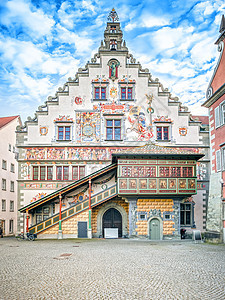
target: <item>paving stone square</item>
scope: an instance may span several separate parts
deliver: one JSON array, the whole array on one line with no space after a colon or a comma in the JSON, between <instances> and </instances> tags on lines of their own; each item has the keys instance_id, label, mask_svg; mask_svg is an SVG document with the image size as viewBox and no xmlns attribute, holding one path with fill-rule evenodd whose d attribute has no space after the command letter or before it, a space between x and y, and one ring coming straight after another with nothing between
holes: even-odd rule
<instances>
[{"instance_id":1,"label":"paving stone square","mask_svg":"<svg viewBox=\"0 0 225 300\"><path fill-rule=\"evenodd\" d=\"M131 300L136 299L225 299L225 245L214 245L203 243L195 243L191 241L167 241L155 242L147 240L122 239L110 240L99 239L85 240L51 240L19 241L15 238L2 238L0 242L0 300L29 299L125 299Z\"/></svg>"}]
</instances>

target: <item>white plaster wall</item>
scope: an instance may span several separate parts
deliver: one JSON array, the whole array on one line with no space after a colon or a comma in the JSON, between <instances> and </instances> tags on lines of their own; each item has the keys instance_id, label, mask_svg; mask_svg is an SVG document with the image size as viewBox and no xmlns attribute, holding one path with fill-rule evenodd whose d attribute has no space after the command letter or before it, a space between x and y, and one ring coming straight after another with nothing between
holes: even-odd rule
<instances>
[{"instance_id":1,"label":"white plaster wall","mask_svg":"<svg viewBox=\"0 0 225 300\"><path fill-rule=\"evenodd\" d=\"M18 168L18 164L15 158L15 153L13 153L13 148L16 144L16 136L15 131L17 126L20 125L18 118L17 118L12 121L0 129L0 185L1 183L0 190L0 220L5 220L5 234L9 236L9 220L13 220L14 229L12 234L16 234L17 222L17 188ZM2 191L2 178L6 179L6 191ZM6 160L7 164L7 170L2 170L2 160ZM2 199L6 199L6 211L2 211ZM14 201L14 211L10 213L10 201ZM10 192L10 183L12 180L14 183L14 192ZM11 167L11 162L15 167L15 172L13 173L10 171ZM11 151L9 151L9 143L11 146Z\"/></svg>"}]
</instances>

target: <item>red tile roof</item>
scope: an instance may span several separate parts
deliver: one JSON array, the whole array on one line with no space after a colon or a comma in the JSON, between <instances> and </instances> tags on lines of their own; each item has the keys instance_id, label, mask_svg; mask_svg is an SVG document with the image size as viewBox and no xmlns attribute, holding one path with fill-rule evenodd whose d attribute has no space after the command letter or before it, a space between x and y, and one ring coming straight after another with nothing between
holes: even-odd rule
<instances>
[{"instance_id":1,"label":"red tile roof","mask_svg":"<svg viewBox=\"0 0 225 300\"><path fill-rule=\"evenodd\" d=\"M208 125L209 123L209 117L207 116L192 116L192 118L196 120L196 119L201 122L202 122L203 125Z\"/></svg>"},{"instance_id":2,"label":"red tile roof","mask_svg":"<svg viewBox=\"0 0 225 300\"><path fill-rule=\"evenodd\" d=\"M19 117L19 115L15 116L3 117L0 117L0 128L1 128L12 121L13 120Z\"/></svg>"}]
</instances>

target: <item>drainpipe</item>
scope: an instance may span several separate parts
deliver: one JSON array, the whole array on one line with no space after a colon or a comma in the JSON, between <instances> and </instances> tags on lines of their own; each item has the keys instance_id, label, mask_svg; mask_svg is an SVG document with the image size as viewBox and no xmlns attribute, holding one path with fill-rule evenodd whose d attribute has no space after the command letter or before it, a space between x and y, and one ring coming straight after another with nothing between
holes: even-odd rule
<instances>
[{"instance_id":1,"label":"drainpipe","mask_svg":"<svg viewBox=\"0 0 225 300\"><path fill-rule=\"evenodd\" d=\"M88 224L89 222L88 227L88 238L92 239L90 238L92 238L92 234L91 221L91 211L92 213L91 208L91 178L89 178L89 220Z\"/></svg>"},{"instance_id":2,"label":"drainpipe","mask_svg":"<svg viewBox=\"0 0 225 300\"><path fill-rule=\"evenodd\" d=\"M59 209L59 226L58 235L58 239L62 239L63 238L62 234L61 219L62 202L62 196L63 195L59 194L59 206L60 204Z\"/></svg>"}]
</instances>

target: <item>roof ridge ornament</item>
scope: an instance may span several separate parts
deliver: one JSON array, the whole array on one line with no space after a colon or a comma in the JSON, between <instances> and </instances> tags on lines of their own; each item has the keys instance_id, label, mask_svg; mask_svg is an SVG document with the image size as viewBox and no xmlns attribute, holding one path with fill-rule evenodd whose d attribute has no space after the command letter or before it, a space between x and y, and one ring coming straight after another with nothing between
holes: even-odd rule
<instances>
[{"instance_id":1,"label":"roof ridge ornament","mask_svg":"<svg viewBox=\"0 0 225 300\"><path fill-rule=\"evenodd\" d=\"M108 21L110 21L114 23L114 22L119 21L119 18L117 13L114 8L113 8L111 12L110 12L108 17Z\"/></svg>"}]
</instances>

